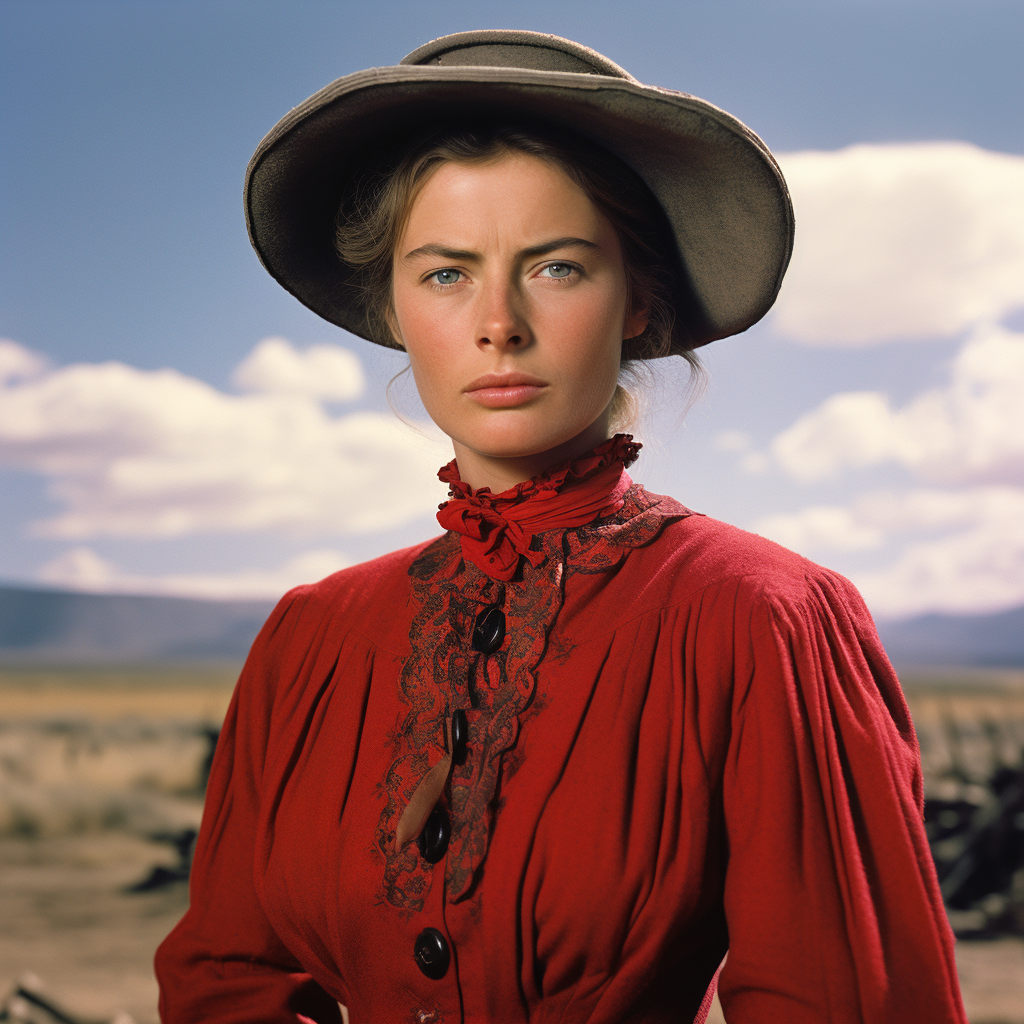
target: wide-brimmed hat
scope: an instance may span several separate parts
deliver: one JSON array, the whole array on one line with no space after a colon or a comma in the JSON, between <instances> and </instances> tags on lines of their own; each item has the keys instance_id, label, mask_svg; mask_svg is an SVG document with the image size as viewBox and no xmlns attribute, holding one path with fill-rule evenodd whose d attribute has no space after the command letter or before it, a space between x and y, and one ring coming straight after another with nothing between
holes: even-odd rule
<instances>
[{"instance_id":1,"label":"wide-brimmed hat","mask_svg":"<svg viewBox=\"0 0 1024 1024\"><path fill-rule=\"evenodd\" d=\"M337 79L287 114L261 142L248 166L245 184L246 219L252 244L269 273L304 304L329 322L377 343L367 320L363 293L334 250L335 219L346 189L367 165L440 118L449 123L459 112L511 120L531 119L574 132L612 152L641 178L664 211L681 262L673 292L677 319L672 351L677 352L743 331L763 317L775 300L792 251L793 211L785 181L771 153L757 135L726 112L692 95L641 84L611 60L580 44L548 34L495 29L444 36L417 49L396 66L368 69Z\"/></svg>"}]
</instances>

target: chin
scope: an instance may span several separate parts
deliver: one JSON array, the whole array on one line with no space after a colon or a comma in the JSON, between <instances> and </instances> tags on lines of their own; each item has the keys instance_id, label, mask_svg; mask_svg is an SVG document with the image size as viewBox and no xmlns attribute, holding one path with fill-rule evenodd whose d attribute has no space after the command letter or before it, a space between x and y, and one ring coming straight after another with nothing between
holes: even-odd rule
<instances>
[{"instance_id":1,"label":"chin","mask_svg":"<svg viewBox=\"0 0 1024 1024\"><path fill-rule=\"evenodd\" d=\"M455 437L460 443L481 455L492 458L523 458L537 455L557 448L572 441L587 429L576 424L568 425L560 429L557 424L542 421L531 423L491 423L482 428Z\"/></svg>"}]
</instances>

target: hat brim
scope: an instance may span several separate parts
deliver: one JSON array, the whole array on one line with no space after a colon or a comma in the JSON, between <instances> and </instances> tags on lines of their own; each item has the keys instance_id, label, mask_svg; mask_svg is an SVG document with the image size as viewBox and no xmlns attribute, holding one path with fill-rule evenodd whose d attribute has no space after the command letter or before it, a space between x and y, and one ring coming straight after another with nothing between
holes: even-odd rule
<instances>
[{"instance_id":1,"label":"hat brim","mask_svg":"<svg viewBox=\"0 0 1024 1024\"><path fill-rule=\"evenodd\" d=\"M793 248L793 211L782 172L761 140L731 115L696 97L603 75L478 66L458 67L402 65L362 71L339 79L288 113L260 143L247 169L245 185L246 220L251 242L268 273L305 305L330 322L373 342L360 294L334 250L334 224L341 200L351 177L375 157L432 122L485 112L498 118L533 118L574 131L605 147L635 171L660 203L675 239L686 280L679 282L674 352L695 347L743 331L763 317L775 300Z\"/></svg>"}]
</instances>

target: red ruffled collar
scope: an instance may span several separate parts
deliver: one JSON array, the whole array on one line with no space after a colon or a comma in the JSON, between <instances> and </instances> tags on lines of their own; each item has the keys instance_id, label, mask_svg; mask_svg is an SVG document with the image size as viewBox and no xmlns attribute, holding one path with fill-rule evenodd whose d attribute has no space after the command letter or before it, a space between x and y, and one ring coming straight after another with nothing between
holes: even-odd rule
<instances>
[{"instance_id":1,"label":"red ruffled collar","mask_svg":"<svg viewBox=\"0 0 1024 1024\"><path fill-rule=\"evenodd\" d=\"M578 527L619 510L630 481L624 470L635 461L641 446L627 434L618 434L584 455L551 468L533 478L494 495L488 487L475 491L459 477L457 463L454 459L437 473L440 479L449 484L450 500L441 505L437 517L442 527L460 534L464 557L493 578L508 581L514 576L522 556L535 566L543 559L541 553L530 548L535 535L546 530Z\"/></svg>"}]
</instances>

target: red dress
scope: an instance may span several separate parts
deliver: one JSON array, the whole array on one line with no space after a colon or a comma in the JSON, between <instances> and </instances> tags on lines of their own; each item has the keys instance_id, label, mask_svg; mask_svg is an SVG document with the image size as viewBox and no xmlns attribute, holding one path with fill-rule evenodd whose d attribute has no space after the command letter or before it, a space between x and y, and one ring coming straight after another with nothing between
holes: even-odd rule
<instances>
[{"instance_id":1,"label":"red dress","mask_svg":"<svg viewBox=\"0 0 1024 1024\"><path fill-rule=\"evenodd\" d=\"M218 745L192 877L191 908L157 952L162 1018L169 1023L338 1021L337 1000L360 1022L687 1022L702 1018L708 987L728 950L718 987L728 1024L935 1024L964 1021L948 929L924 833L919 753L905 702L860 596L845 579L759 537L706 518L631 483L623 468L636 449L619 438L579 462L493 498L453 481L458 533L360 565L286 594L260 633L239 681ZM443 791L420 841L396 848L397 826L414 793L438 762Z\"/></svg>"}]
</instances>

